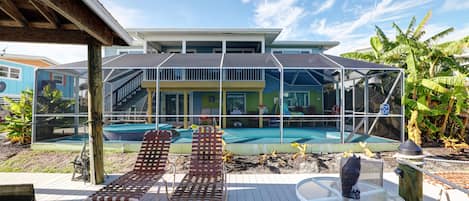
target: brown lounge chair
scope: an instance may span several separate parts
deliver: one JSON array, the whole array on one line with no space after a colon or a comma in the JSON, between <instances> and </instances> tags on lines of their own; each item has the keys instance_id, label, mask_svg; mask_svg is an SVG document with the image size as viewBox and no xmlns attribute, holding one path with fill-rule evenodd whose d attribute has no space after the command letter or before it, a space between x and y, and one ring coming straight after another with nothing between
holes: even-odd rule
<instances>
[{"instance_id":1,"label":"brown lounge chair","mask_svg":"<svg viewBox=\"0 0 469 201\"><path fill-rule=\"evenodd\" d=\"M173 192L171 196L167 195L169 200L208 200L212 201L219 200L226 200L226 176L222 156L222 133L215 128L211 127L200 127L198 131L193 134L192 147L192 152L190 162L190 168L189 173L185 175L181 182Z\"/></svg>"},{"instance_id":2,"label":"brown lounge chair","mask_svg":"<svg viewBox=\"0 0 469 201\"><path fill-rule=\"evenodd\" d=\"M90 196L88 200L98 201L113 200L140 200L144 195L167 171L166 165L172 136L170 131L162 130L155 130L146 132L133 170L116 179L109 184ZM175 168L173 165L173 179L175 175Z\"/></svg>"}]
</instances>

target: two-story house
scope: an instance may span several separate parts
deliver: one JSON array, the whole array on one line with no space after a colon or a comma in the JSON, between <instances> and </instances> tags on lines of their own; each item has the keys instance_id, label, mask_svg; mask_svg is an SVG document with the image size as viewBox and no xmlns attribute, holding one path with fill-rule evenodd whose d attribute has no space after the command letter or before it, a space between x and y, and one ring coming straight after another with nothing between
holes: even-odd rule
<instances>
[{"instance_id":1,"label":"two-story house","mask_svg":"<svg viewBox=\"0 0 469 201\"><path fill-rule=\"evenodd\" d=\"M194 65L200 68L162 69L160 73L159 116L165 116L161 120L178 125L183 122L185 128L190 123L201 123L201 118L193 118L185 119L176 115L205 115L209 116L221 113L228 115L240 115L259 114L260 106L265 114L279 114L280 107L278 102L280 83L280 77L277 69L262 69L247 65L245 69L234 69L224 68L221 76L217 68L206 68L212 65L204 65L199 63ZM207 57L198 62L210 62L213 58L219 62L221 55L230 54L230 58L226 57L224 62L229 62L229 60L244 59L245 57L236 58L236 55L258 54L267 55L263 59L275 66L275 62L269 55L274 54L318 54L340 43L333 41L286 41L276 40L282 29L247 28L245 29L129 29L128 32L136 39L131 47L114 46L105 48L104 53L105 57L126 54L159 54L165 57L175 54L168 62L174 61L171 65L178 66L176 59L181 54L205 55ZM305 70L291 70L285 74L284 78L286 83L284 92L285 110L311 114L323 114L323 94L322 87L318 82L322 77ZM116 110L126 110L133 105L138 110L143 111L147 110L155 112L155 107L148 109L148 102L144 95L131 95L136 98L130 97L126 94L119 94L118 90L124 88L126 84L140 90L140 86L154 93L155 89L156 69L146 69L141 71L129 71L129 76L124 84L120 81L113 84L116 92L113 98ZM229 127L241 123L246 125L250 122L238 122L234 117L232 121L225 121L224 125ZM219 85L220 75L224 81L223 93L219 93ZM131 83L133 78L142 84L137 87ZM219 101L223 103L223 111L219 111Z\"/></svg>"}]
</instances>

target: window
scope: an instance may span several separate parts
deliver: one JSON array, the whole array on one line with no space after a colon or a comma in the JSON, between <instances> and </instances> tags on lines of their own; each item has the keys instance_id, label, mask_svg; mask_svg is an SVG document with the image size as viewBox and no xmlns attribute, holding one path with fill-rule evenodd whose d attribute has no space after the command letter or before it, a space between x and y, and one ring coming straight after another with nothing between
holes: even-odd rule
<instances>
[{"instance_id":1,"label":"window","mask_svg":"<svg viewBox=\"0 0 469 201\"><path fill-rule=\"evenodd\" d=\"M143 50L141 49L118 49L117 52L119 55L124 54L143 54Z\"/></svg>"},{"instance_id":2,"label":"window","mask_svg":"<svg viewBox=\"0 0 469 201\"><path fill-rule=\"evenodd\" d=\"M53 75L53 79L52 79L55 83L59 85L63 85L64 81L64 77L63 75L54 73Z\"/></svg>"},{"instance_id":3,"label":"window","mask_svg":"<svg viewBox=\"0 0 469 201\"><path fill-rule=\"evenodd\" d=\"M10 78L16 79L20 79L20 69L10 68Z\"/></svg>"},{"instance_id":4,"label":"window","mask_svg":"<svg viewBox=\"0 0 469 201\"><path fill-rule=\"evenodd\" d=\"M9 78L18 80L20 79L21 69L19 68L8 67L4 66L0 66L0 77Z\"/></svg>"},{"instance_id":5,"label":"window","mask_svg":"<svg viewBox=\"0 0 469 201\"><path fill-rule=\"evenodd\" d=\"M311 54L312 52L312 50L310 49L272 49L272 53L277 54Z\"/></svg>"},{"instance_id":6,"label":"window","mask_svg":"<svg viewBox=\"0 0 469 201\"><path fill-rule=\"evenodd\" d=\"M9 68L4 66L0 66L0 77L4 77L8 78L9 76Z\"/></svg>"},{"instance_id":7,"label":"window","mask_svg":"<svg viewBox=\"0 0 469 201\"><path fill-rule=\"evenodd\" d=\"M284 95L284 104L287 104L287 106L308 106L309 104L309 96L308 92L285 92Z\"/></svg>"},{"instance_id":8,"label":"window","mask_svg":"<svg viewBox=\"0 0 469 201\"><path fill-rule=\"evenodd\" d=\"M227 94L227 108L228 114L233 115L237 115L244 114L246 113L245 102L246 99L245 94L242 94L239 93L235 94Z\"/></svg>"}]
</instances>

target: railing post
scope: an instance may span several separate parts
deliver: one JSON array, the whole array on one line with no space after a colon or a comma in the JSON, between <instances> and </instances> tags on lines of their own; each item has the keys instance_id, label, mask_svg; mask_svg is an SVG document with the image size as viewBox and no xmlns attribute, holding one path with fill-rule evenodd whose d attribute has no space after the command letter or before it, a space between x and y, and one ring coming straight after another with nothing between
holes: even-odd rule
<instances>
[{"instance_id":1,"label":"railing post","mask_svg":"<svg viewBox=\"0 0 469 201\"><path fill-rule=\"evenodd\" d=\"M422 153L422 149L411 140L408 140L399 146L399 153L395 156L399 164L397 169L395 171L399 178L399 194L404 200L409 201L423 201L423 174L421 171L417 170L406 164L402 161L410 162L420 168L423 164L423 160L425 156Z\"/></svg>"}]
</instances>

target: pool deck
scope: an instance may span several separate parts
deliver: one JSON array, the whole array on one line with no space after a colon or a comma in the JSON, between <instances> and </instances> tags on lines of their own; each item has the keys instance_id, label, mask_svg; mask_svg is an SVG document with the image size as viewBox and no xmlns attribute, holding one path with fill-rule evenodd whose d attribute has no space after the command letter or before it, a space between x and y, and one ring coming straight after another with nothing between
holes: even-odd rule
<instances>
[{"instance_id":1,"label":"pool deck","mask_svg":"<svg viewBox=\"0 0 469 201\"><path fill-rule=\"evenodd\" d=\"M339 176L336 174L228 174L228 200L233 201L296 201L295 184L306 178L317 176ZM41 201L69 201L82 200L104 185L97 185L85 184L82 182L74 181L70 181L71 174L30 173L0 173L0 184L12 184L33 183L36 193L36 200ZM384 186L386 190L392 194L397 194L398 190L398 177L393 173L384 173L384 177L385 181ZM439 189L431 184L424 183L424 201L437 201ZM157 195L158 187L157 183L144 198L144 200L166 200L164 192L164 187L160 189L162 194ZM457 201L469 200L469 197L458 191L450 191L451 200L459 200ZM110 175L106 180L107 183L117 178L120 175ZM184 175L182 174L176 174L176 182L180 181ZM165 178L170 181L170 175L166 175Z\"/></svg>"}]
</instances>

